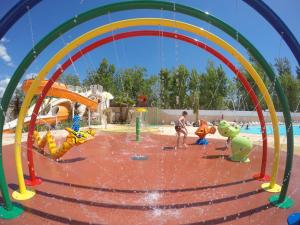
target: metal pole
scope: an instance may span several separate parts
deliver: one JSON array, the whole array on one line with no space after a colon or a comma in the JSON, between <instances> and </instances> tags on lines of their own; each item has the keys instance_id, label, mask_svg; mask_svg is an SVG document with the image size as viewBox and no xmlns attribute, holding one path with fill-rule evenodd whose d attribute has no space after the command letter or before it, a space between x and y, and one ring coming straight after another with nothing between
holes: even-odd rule
<instances>
[{"instance_id":1,"label":"metal pole","mask_svg":"<svg viewBox=\"0 0 300 225\"><path fill-rule=\"evenodd\" d=\"M90 109L88 109L88 126L90 127L91 126L90 119Z\"/></svg>"},{"instance_id":2,"label":"metal pole","mask_svg":"<svg viewBox=\"0 0 300 225\"><path fill-rule=\"evenodd\" d=\"M74 103L71 103L72 109L72 120L74 117Z\"/></svg>"}]
</instances>

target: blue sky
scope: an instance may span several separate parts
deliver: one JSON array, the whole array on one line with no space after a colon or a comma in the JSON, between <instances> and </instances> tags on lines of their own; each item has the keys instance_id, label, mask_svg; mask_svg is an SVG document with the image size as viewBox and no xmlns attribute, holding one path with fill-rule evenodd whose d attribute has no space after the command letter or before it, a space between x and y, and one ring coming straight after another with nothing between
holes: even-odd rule
<instances>
[{"instance_id":1,"label":"blue sky","mask_svg":"<svg viewBox=\"0 0 300 225\"><path fill-rule=\"evenodd\" d=\"M161 67L173 68L180 64L184 64L190 69L195 68L199 71L204 71L208 59L215 61L218 65L220 62L212 56L193 46L176 40L156 37L138 37L119 41L103 46L83 57L67 70L66 73L78 73L82 81L85 77L87 70L95 69L104 56L119 69L138 65L146 68L149 75L157 74ZM23 17L6 35L0 44L0 94L19 64L23 58L38 41L54 28L66 20L94 7L120 1L114 0L44 0ZM240 0L172 0L172 2L188 5L210 13L229 24L238 30L251 41L271 64L276 57L286 57L292 62L293 70L297 64L291 52L278 34L262 17L251 8ZM226 34L206 23L178 13L168 12L157 10L135 10L108 14L85 23L64 34L61 38L52 43L35 61L26 72L25 77L29 77L33 74L37 73L52 56L67 43L91 29L118 20L139 17L154 17L173 18L199 26L214 33L227 41L242 53L247 54L242 47ZM300 0L288 0L282 1L266 0L265 2L282 18L292 31L298 40L300 40L300 29L299 22ZM209 44L227 56L236 66L240 66L230 55L217 46L202 38L188 33L180 32ZM0 18L18 1L13 0L1 0ZM226 69L228 76L233 77L232 73ZM175 31L165 27L164 30ZM152 29L160 29L158 26Z\"/></svg>"}]
</instances>

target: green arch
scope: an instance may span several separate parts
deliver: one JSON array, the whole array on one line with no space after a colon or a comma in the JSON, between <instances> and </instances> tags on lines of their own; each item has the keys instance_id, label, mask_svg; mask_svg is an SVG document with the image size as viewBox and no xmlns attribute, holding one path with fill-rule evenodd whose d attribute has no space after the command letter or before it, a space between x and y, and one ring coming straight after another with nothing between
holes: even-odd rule
<instances>
[{"instance_id":1,"label":"green arch","mask_svg":"<svg viewBox=\"0 0 300 225\"><path fill-rule=\"evenodd\" d=\"M294 146L293 145L293 133L292 122L288 103L282 88L271 67L260 53L245 37L232 27L217 18L202 11L186 6L168 2L144 0L146 1L130 1L112 4L93 9L79 15L67 21L56 28L41 40L26 56L13 75L6 89L1 102L2 108L0 108L0 134L2 138L4 121L4 116L3 112L7 112L8 105L15 89L26 70L34 60L36 56L42 52L45 48L62 34L82 23L92 19L106 14L109 12L113 12L137 9L161 9L169 11L174 11L194 17L207 22L217 27L223 31L243 45L263 68L271 81L275 83L275 90L283 107L283 113L285 120L287 135L287 159L282 188L280 195L280 201L284 200L287 193L291 172ZM3 190L2 186L7 184L0 181L1 189ZM0 154L2 154L2 140L1 138L0 143L1 147Z\"/></svg>"}]
</instances>

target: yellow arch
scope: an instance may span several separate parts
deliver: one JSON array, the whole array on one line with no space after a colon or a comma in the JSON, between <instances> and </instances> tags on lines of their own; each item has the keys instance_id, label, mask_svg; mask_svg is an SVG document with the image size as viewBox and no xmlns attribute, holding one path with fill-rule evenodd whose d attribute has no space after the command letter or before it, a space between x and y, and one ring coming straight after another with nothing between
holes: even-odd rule
<instances>
[{"instance_id":1,"label":"yellow arch","mask_svg":"<svg viewBox=\"0 0 300 225\"><path fill-rule=\"evenodd\" d=\"M218 45L227 51L238 61L242 64L252 77L258 86L265 100L270 113L274 134L275 155L272 170L272 177L270 187L274 188L278 171L279 161L279 152L280 142L278 126L278 120L274 106L270 95L267 89L259 75L252 66L236 49L219 37L203 29L190 24L174 20L155 18L138 18L134 19L131 19L114 22L94 29L86 33L69 43L52 57L42 69L30 87L22 105L19 115L15 135L15 156L19 187L19 192L12 193L14 198L23 200L31 198L34 194L34 192L27 190L25 185L22 166L21 153L21 141L23 122L34 94L40 82L45 78L49 71L72 50L89 40L105 33L110 32L113 30L136 26L163 26L181 29L198 35L204 37Z\"/></svg>"}]
</instances>

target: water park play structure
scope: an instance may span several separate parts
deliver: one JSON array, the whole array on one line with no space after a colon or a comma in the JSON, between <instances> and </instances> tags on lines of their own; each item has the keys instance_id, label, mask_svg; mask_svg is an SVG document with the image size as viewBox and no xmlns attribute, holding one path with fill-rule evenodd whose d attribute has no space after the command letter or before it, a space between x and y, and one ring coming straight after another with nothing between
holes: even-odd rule
<instances>
[{"instance_id":1,"label":"water park play structure","mask_svg":"<svg viewBox=\"0 0 300 225\"><path fill-rule=\"evenodd\" d=\"M213 42L232 54L235 59L245 67L258 86L265 100L270 113L274 132L274 156L270 183L264 183L263 187L268 191L281 193L278 195L272 195L269 200L271 204L273 204L280 208L287 208L292 207L293 203L292 199L287 195L291 174L293 155L293 134L292 123L288 104L280 84L269 64L258 50L241 34L231 26L213 16L199 10L186 6L169 2L155 1L129 1L117 3L96 8L72 18L51 32L36 45L28 54L16 70L6 89L1 102L0 115L1 137L3 132L4 116L14 91L25 71L39 54L52 42L64 33L76 26L94 18L107 14L125 10L140 9L156 9L169 11L189 15L204 21L208 22L212 25L217 27L232 37L248 50L255 60L260 64L275 87L275 91L282 106L285 120L287 139L287 151L286 162L283 179L282 187L276 184L279 164L280 142L278 127L278 121L272 100L268 91L263 81L257 72L245 58L235 49L229 44L215 35L199 27L179 21L159 18L139 18L119 21L105 25L90 31L77 38L59 51L49 61L38 74L35 80L31 83L24 100L16 126L15 156L19 187L17 196L21 199L28 199L34 196L35 192L26 188L23 174L21 154L21 139L23 124L33 96L37 93L41 84L49 71L72 50L95 37L105 34L114 30L131 27L140 26L162 26L186 31L205 38ZM266 5L261 0L255 1L243 0L267 19L271 24L279 33L288 45L300 64L300 49L299 44L294 36L277 15ZM0 20L0 37L1 39L14 23L29 9L41 1L36 0L28 1L27 0L19 3ZM1 153L0 178L0 183L4 206L1 210L0 217L7 218L14 218L20 215L24 209L18 204L13 204L10 199L2 164L2 154ZM256 178L261 179L267 179L266 172L266 153L267 149L264 141L263 150L262 170ZM237 140L238 146L231 146L235 148L242 144L245 148L247 153L249 149L249 143L245 144L245 140ZM50 79L45 86L52 86L54 82ZM261 119L262 131L262 135L266 131ZM243 75L237 72L238 77ZM260 104L255 104L256 109ZM250 95L252 90L248 90ZM81 57L80 53L77 57Z\"/></svg>"},{"instance_id":2,"label":"water park play structure","mask_svg":"<svg viewBox=\"0 0 300 225\"><path fill-rule=\"evenodd\" d=\"M33 124L33 118L36 118L35 124L46 124L51 125L56 124L61 121L67 120L70 114L74 115L74 106L71 102L77 102L81 104L78 110L81 117L85 113L86 109L96 112L99 108L99 105L102 93L98 92L92 92L92 90L87 91L82 93L78 93L71 90L65 85L61 83L55 82L49 89L46 93L41 94L45 87L48 81L44 80L39 86L34 95L41 95L38 100L37 103L30 107L28 111L29 116L24 119L24 125ZM9 133L14 132L14 127L15 129L17 123L17 119L4 124L4 132ZM33 81L32 79L28 80L25 80L22 85L22 91L26 94ZM52 98L41 108L43 102L40 98L45 99L46 96L55 98ZM48 106L49 112L45 115L40 115L38 111L44 111ZM30 126L31 131L32 126Z\"/></svg>"},{"instance_id":3,"label":"water park play structure","mask_svg":"<svg viewBox=\"0 0 300 225\"><path fill-rule=\"evenodd\" d=\"M250 162L249 155L251 151L253 148L253 144L251 140L249 138L241 136L238 136L240 132L240 126L236 124L231 124L224 120L221 120L218 126L218 130L221 135L228 138L229 141L231 145L231 148L232 154L230 158L232 161L243 162Z\"/></svg>"},{"instance_id":4,"label":"water park play structure","mask_svg":"<svg viewBox=\"0 0 300 225\"><path fill-rule=\"evenodd\" d=\"M214 134L216 132L216 128L213 126L208 126L207 121L201 120L199 120L199 127L196 131L195 133L199 138L196 142L196 144L203 145L207 145L208 143L208 142L205 138L207 134Z\"/></svg>"},{"instance_id":5,"label":"water park play structure","mask_svg":"<svg viewBox=\"0 0 300 225\"><path fill-rule=\"evenodd\" d=\"M48 155L53 159L58 160L65 154L74 146L82 144L89 140L91 140L94 135L95 135L95 131L91 129L89 129L86 131L79 131L79 127L78 126L78 131L76 131L70 128L65 128L66 131L68 131L68 134L65 141L59 146L61 147L57 147L55 140L51 133L51 131L48 131L45 136L41 138L39 133L35 130L33 137L39 149L37 150L46 155L44 148L47 145L49 151Z\"/></svg>"}]
</instances>

